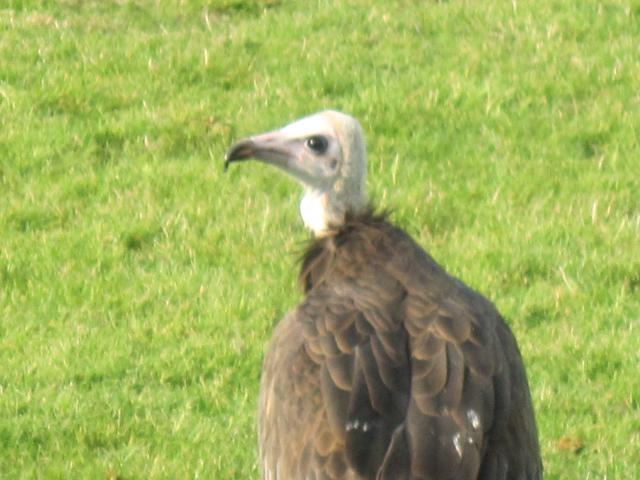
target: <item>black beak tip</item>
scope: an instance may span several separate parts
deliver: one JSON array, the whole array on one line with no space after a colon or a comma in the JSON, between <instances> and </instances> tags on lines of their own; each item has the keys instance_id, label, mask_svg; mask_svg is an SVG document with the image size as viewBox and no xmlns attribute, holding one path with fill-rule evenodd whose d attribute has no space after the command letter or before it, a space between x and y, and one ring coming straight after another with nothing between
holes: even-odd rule
<instances>
[{"instance_id":1,"label":"black beak tip","mask_svg":"<svg viewBox=\"0 0 640 480\"><path fill-rule=\"evenodd\" d=\"M230 166L228 165L234 161L232 157L230 157L229 152L227 152L224 157L223 171L226 172Z\"/></svg>"},{"instance_id":2,"label":"black beak tip","mask_svg":"<svg viewBox=\"0 0 640 480\"><path fill-rule=\"evenodd\" d=\"M254 152L253 153L252 143L247 141L241 141L232 145L228 150L225 155L224 160L224 171L226 172L229 166L233 162L235 162L249 159L253 156Z\"/></svg>"}]
</instances>

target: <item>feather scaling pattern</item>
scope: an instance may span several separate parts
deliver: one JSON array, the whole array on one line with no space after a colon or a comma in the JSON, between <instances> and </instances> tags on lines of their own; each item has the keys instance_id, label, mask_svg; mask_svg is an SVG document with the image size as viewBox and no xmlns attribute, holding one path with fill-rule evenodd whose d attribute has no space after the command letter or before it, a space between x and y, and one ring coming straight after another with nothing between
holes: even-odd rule
<instances>
[{"instance_id":1,"label":"feather scaling pattern","mask_svg":"<svg viewBox=\"0 0 640 480\"><path fill-rule=\"evenodd\" d=\"M300 280L307 297L278 324L265 360L259 407L259 440L265 479L419 479L430 480L465 479L540 479L542 474L535 421L523 364L512 333L489 301L448 274L406 234L370 211L349 218L336 234L314 240L303 259Z\"/></svg>"}]
</instances>

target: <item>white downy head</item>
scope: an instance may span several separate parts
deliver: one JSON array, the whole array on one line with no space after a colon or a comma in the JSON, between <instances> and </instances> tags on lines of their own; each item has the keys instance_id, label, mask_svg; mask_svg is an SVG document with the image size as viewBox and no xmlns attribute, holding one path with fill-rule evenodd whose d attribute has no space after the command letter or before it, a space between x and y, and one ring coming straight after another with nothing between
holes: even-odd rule
<instances>
[{"instance_id":1,"label":"white downy head","mask_svg":"<svg viewBox=\"0 0 640 480\"><path fill-rule=\"evenodd\" d=\"M306 226L317 235L326 235L334 228L344 223L347 212L357 213L366 207L366 152L363 133L358 121L352 117L336 111L324 111L296 121L280 129L241 140L230 147L225 159L226 165L232 162L253 158L273 165L285 171L300 181L305 190L300 206L301 215Z\"/></svg>"}]
</instances>

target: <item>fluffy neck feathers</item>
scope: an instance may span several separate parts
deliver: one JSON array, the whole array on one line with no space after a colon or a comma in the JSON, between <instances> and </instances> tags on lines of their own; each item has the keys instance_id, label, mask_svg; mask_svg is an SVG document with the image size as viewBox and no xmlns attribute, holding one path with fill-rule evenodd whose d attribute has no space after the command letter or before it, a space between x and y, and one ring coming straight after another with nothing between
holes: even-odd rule
<instances>
[{"instance_id":1,"label":"fluffy neck feathers","mask_svg":"<svg viewBox=\"0 0 640 480\"><path fill-rule=\"evenodd\" d=\"M318 235L311 241L302 257L299 281L304 292L308 291L320 282L330 269L338 249L347 242L363 240L367 243L371 243L380 237L381 233L393 230L392 226L387 221L387 212L375 213L372 207L366 206L358 213L346 212L340 225L327 230L324 235Z\"/></svg>"},{"instance_id":2,"label":"fluffy neck feathers","mask_svg":"<svg viewBox=\"0 0 640 480\"><path fill-rule=\"evenodd\" d=\"M329 203L327 195L313 190L308 190L303 197L300 204L300 213L305 226L313 232L315 236L324 236L329 230L331 224L341 223L339 218L335 218L337 215L329 210Z\"/></svg>"}]
</instances>

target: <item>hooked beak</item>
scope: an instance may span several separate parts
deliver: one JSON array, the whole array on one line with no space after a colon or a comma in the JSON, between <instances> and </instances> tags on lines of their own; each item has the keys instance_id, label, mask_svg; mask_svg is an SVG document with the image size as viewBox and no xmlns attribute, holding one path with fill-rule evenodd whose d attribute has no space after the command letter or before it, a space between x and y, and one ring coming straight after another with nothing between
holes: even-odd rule
<instances>
[{"instance_id":1,"label":"hooked beak","mask_svg":"<svg viewBox=\"0 0 640 480\"><path fill-rule=\"evenodd\" d=\"M229 164L253 158L268 163L286 170L296 153L291 145L280 131L275 131L246 138L235 143L230 147L226 153L224 163L224 172L228 169Z\"/></svg>"}]
</instances>

